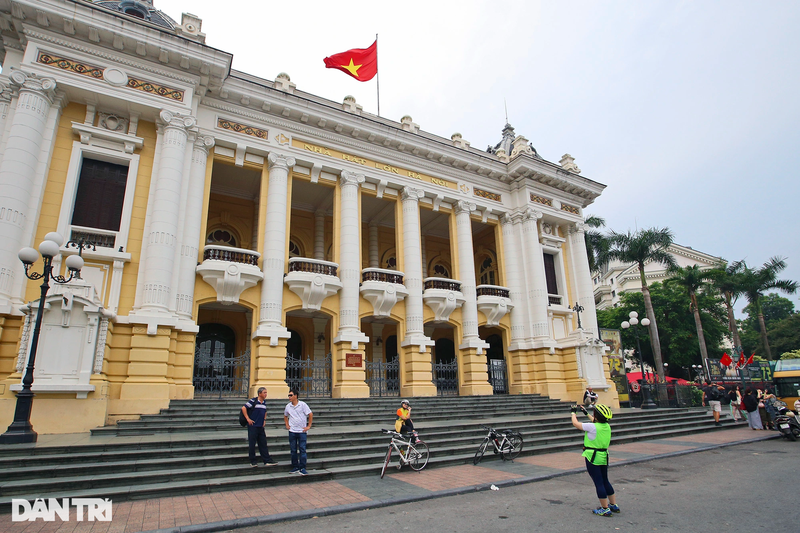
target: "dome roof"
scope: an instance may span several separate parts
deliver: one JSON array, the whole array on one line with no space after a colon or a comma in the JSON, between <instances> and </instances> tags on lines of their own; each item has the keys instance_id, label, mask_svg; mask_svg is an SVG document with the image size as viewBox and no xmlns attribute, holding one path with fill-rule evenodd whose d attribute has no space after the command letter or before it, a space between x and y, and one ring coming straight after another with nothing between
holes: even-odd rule
<instances>
[{"instance_id":1,"label":"dome roof","mask_svg":"<svg viewBox=\"0 0 800 533\"><path fill-rule=\"evenodd\" d=\"M501 141L494 146L495 147L489 146L486 151L491 154L496 154L501 149L508 155L512 154L513 144L516 138L516 135L512 126L507 122L503 128ZM542 159L541 158L535 148L530 143L529 145L533 156L538 159Z\"/></svg>"},{"instance_id":2,"label":"dome roof","mask_svg":"<svg viewBox=\"0 0 800 533\"><path fill-rule=\"evenodd\" d=\"M124 14L131 17L143 20L172 31L178 24L165 13L154 8L152 0L95 0L92 5L101 7Z\"/></svg>"}]
</instances>

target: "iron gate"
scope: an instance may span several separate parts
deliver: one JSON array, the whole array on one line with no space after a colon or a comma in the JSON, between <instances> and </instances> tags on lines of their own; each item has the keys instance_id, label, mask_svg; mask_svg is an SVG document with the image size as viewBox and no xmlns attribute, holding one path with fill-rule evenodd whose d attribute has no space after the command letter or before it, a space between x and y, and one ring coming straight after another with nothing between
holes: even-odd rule
<instances>
[{"instance_id":1,"label":"iron gate","mask_svg":"<svg viewBox=\"0 0 800 533\"><path fill-rule=\"evenodd\" d=\"M488 362L488 368L489 382L492 386L493 394L508 394L507 369L505 360L501 359L490 359Z\"/></svg>"},{"instance_id":2,"label":"iron gate","mask_svg":"<svg viewBox=\"0 0 800 533\"><path fill-rule=\"evenodd\" d=\"M249 350L237 356L228 357L223 349L214 349L220 346L216 343L203 343L195 348L193 385L194 385L194 397L247 397L249 390L249 374L251 357Z\"/></svg>"},{"instance_id":3,"label":"iron gate","mask_svg":"<svg viewBox=\"0 0 800 533\"><path fill-rule=\"evenodd\" d=\"M370 390L370 396L399 396L399 362L397 358L393 361L389 362L378 361L374 362L366 361L366 381Z\"/></svg>"},{"instance_id":4,"label":"iron gate","mask_svg":"<svg viewBox=\"0 0 800 533\"><path fill-rule=\"evenodd\" d=\"M457 396L459 392L458 365L456 360L446 363L433 363L433 382L436 386L438 396L446 396L453 395Z\"/></svg>"},{"instance_id":5,"label":"iron gate","mask_svg":"<svg viewBox=\"0 0 800 533\"><path fill-rule=\"evenodd\" d=\"M323 358L315 359L308 358L304 359L295 358L287 355L286 360L286 382L290 389L296 389L301 397L331 397L331 367L332 358L330 353Z\"/></svg>"}]
</instances>

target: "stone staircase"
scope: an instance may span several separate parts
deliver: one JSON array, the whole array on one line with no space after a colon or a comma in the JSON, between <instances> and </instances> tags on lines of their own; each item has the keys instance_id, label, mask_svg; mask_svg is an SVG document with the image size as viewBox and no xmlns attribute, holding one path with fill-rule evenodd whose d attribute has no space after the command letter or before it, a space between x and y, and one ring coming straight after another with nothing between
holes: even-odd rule
<instances>
[{"instance_id":1,"label":"stone staircase","mask_svg":"<svg viewBox=\"0 0 800 533\"><path fill-rule=\"evenodd\" d=\"M9 512L11 498L62 497L99 497L124 500L210 492L365 475L378 474L389 441L379 428L392 428L399 399L308 399L315 416L308 447L308 477L288 474L290 462L288 442L282 419L284 400L269 400L267 434L271 455L280 465L252 469L247 458L247 432L238 425L238 411L244 400L175 400L160 415L144 416L141 420L120 422L117 427L97 428L85 444L40 446L20 445L4 446L0 464L0 512ZM523 456L581 448L582 438L569 422L567 404L536 395L511 396L411 398L415 425L432 452L428 468L469 462L484 434L481 424L521 431L524 439ZM717 429L706 410L662 409L650 411L624 410L614 413L613 442L617 444L648 438L671 437ZM725 418L722 427L733 427L733 423ZM497 458L490 455L484 461Z\"/></svg>"}]
</instances>

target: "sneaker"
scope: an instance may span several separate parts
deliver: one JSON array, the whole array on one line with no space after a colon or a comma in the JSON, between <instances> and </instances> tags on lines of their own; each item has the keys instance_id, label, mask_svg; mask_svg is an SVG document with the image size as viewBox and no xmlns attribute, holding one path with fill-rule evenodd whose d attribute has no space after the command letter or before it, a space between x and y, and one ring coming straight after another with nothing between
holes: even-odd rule
<instances>
[{"instance_id":1,"label":"sneaker","mask_svg":"<svg viewBox=\"0 0 800 533\"><path fill-rule=\"evenodd\" d=\"M278 464L278 463L272 460L270 460L266 462L265 461L264 466L274 466Z\"/></svg>"},{"instance_id":2,"label":"sneaker","mask_svg":"<svg viewBox=\"0 0 800 533\"><path fill-rule=\"evenodd\" d=\"M610 503L609 508L613 513L620 513L621 511L618 505L612 504L611 505Z\"/></svg>"},{"instance_id":3,"label":"sneaker","mask_svg":"<svg viewBox=\"0 0 800 533\"><path fill-rule=\"evenodd\" d=\"M591 511L595 514L595 515L607 517L612 517L613 515L612 511L608 508L602 508L602 507Z\"/></svg>"},{"instance_id":4,"label":"sneaker","mask_svg":"<svg viewBox=\"0 0 800 533\"><path fill-rule=\"evenodd\" d=\"M288 472L291 474L295 474L300 472L300 469L296 467L294 468L293 468Z\"/></svg>"},{"instance_id":5,"label":"sneaker","mask_svg":"<svg viewBox=\"0 0 800 533\"><path fill-rule=\"evenodd\" d=\"M301 469L298 472L299 475L304 476L308 475L308 474L305 468Z\"/></svg>"}]
</instances>

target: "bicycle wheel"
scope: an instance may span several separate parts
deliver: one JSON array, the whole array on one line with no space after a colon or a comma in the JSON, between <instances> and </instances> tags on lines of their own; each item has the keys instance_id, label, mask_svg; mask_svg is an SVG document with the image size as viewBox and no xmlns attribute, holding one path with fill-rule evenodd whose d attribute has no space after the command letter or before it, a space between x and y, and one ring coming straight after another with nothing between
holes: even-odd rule
<instances>
[{"instance_id":1,"label":"bicycle wheel","mask_svg":"<svg viewBox=\"0 0 800 533\"><path fill-rule=\"evenodd\" d=\"M392 449L391 445L390 445L387 451L384 463L383 464L381 471L380 477L382 480L385 474L385 473L390 461L391 453Z\"/></svg>"},{"instance_id":2,"label":"bicycle wheel","mask_svg":"<svg viewBox=\"0 0 800 533\"><path fill-rule=\"evenodd\" d=\"M504 460L513 460L519 455L523 447L523 440L520 434L514 433L513 434L509 434L501 452Z\"/></svg>"},{"instance_id":3,"label":"bicycle wheel","mask_svg":"<svg viewBox=\"0 0 800 533\"><path fill-rule=\"evenodd\" d=\"M416 471L420 471L427 465L429 458L429 449L427 444L420 440L416 444L410 445L408 452L408 463L411 468Z\"/></svg>"},{"instance_id":4,"label":"bicycle wheel","mask_svg":"<svg viewBox=\"0 0 800 533\"><path fill-rule=\"evenodd\" d=\"M485 453L488 446L490 442L487 436L480 445L474 456L473 463L475 466L481 462L482 458Z\"/></svg>"}]
</instances>

